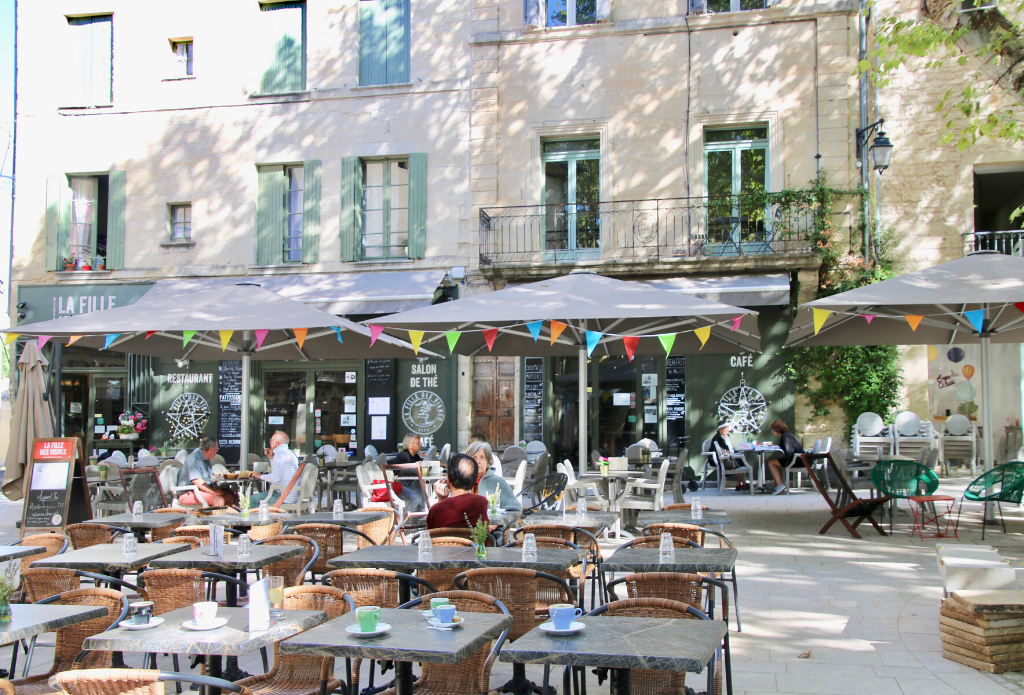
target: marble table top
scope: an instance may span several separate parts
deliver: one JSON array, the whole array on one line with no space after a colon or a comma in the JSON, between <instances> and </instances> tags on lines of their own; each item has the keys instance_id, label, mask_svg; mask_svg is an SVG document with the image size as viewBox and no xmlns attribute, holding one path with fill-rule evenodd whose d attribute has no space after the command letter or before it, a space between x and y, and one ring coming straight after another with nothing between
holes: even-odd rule
<instances>
[{"instance_id":1,"label":"marble table top","mask_svg":"<svg viewBox=\"0 0 1024 695\"><path fill-rule=\"evenodd\" d=\"M6 645L39 634L107 615L107 609L102 606L71 606L51 604L37 605L27 604L11 604L12 618L10 622L0 624L0 645Z\"/></svg>"},{"instance_id":2,"label":"marble table top","mask_svg":"<svg viewBox=\"0 0 1024 695\"><path fill-rule=\"evenodd\" d=\"M381 509L381 511L363 512L343 512L336 517L333 512L322 512L314 514L306 514L301 516L289 518L284 521L286 527L295 525L316 523L355 527L375 521L387 518L394 518L394 513L390 510Z\"/></svg>"},{"instance_id":3,"label":"marble table top","mask_svg":"<svg viewBox=\"0 0 1024 695\"><path fill-rule=\"evenodd\" d=\"M522 512L521 510L505 510L495 514L488 513L488 518L490 523L501 527L506 527L510 526L520 519Z\"/></svg>"},{"instance_id":4,"label":"marble table top","mask_svg":"<svg viewBox=\"0 0 1024 695\"><path fill-rule=\"evenodd\" d=\"M322 611L286 610L282 619L272 622L269 631L248 633L248 608L218 608L217 617L229 618L225 626L210 631L191 631L180 627L184 621L192 619L192 607L187 607L163 614L164 623L150 630L132 631L119 627L86 639L82 647L87 650L170 653L197 655L239 656L266 647L270 647L276 642L326 622L326 613Z\"/></svg>"},{"instance_id":5,"label":"marble table top","mask_svg":"<svg viewBox=\"0 0 1024 695\"><path fill-rule=\"evenodd\" d=\"M738 551L733 548L676 548L674 561L661 562L660 549L656 547L639 548L623 547L604 560L601 566L606 572L626 571L639 573L644 572L718 573L732 571L738 559Z\"/></svg>"},{"instance_id":6,"label":"marble table top","mask_svg":"<svg viewBox=\"0 0 1024 695\"><path fill-rule=\"evenodd\" d=\"M27 546L20 545L16 546L0 546L0 562L4 562L10 560L17 559L46 552L47 548L38 546Z\"/></svg>"},{"instance_id":7,"label":"marble table top","mask_svg":"<svg viewBox=\"0 0 1024 695\"><path fill-rule=\"evenodd\" d=\"M596 512L588 510L582 521L578 519L574 511L564 515L559 511L543 511L534 513L522 519L521 526L527 526L537 524L553 524L575 526L595 533L595 534L613 526L620 518L620 514L616 512Z\"/></svg>"},{"instance_id":8,"label":"marble table top","mask_svg":"<svg viewBox=\"0 0 1024 695\"><path fill-rule=\"evenodd\" d=\"M146 513L136 517L130 513L125 513L87 520L82 523L144 529L163 528L177 524L189 516L185 511L180 514L166 513Z\"/></svg>"},{"instance_id":9,"label":"marble table top","mask_svg":"<svg viewBox=\"0 0 1024 695\"><path fill-rule=\"evenodd\" d=\"M138 543L138 552L131 557L124 557L122 543L111 544L100 544L77 550L70 551L33 562L30 567L54 567L81 570L109 574L113 572L126 572L136 570L147 565L154 559L185 551L189 547L184 544Z\"/></svg>"},{"instance_id":10,"label":"marble table top","mask_svg":"<svg viewBox=\"0 0 1024 695\"><path fill-rule=\"evenodd\" d=\"M343 657L357 657L385 660L454 664L461 662L513 624L512 616L503 614L459 612L464 619L463 627L447 631L430 629L418 609L381 609L381 621L391 625L392 629L381 636L370 638L358 638L347 634L343 628L357 623L353 614L345 615L283 642L281 648L282 653Z\"/></svg>"},{"instance_id":11,"label":"marble table top","mask_svg":"<svg viewBox=\"0 0 1024 695\"><path fill-rule=\"evenodd\" d=\"M248 516L244 516L239 513L229 513L200 516L195 519L195 523L208 525L214 523L230 527L249 527L270 525L279 522L284 522L292 518L291 514L283 513L270 513L267 518L261 518L255 509Z\"/></svg>"},{"instance_id":12,"label":"marble table top","mask_svg":"<svg viewBox=\"0 0 1024 695\"><path fill-rule=\"evenodd\" d=\"M239 558L237 554L237 545L225 545L221 556L208 555L209 546L189 550L169 557L153 560L148 566L153 569L198 569L223 573L257 569L282 559L302 554L305 549L299 545L252 545L251 556Z\"/></svg>"},{"instance_id":13,"label":"marble table top","mask_svg":"<svg viewBox=\"0 0 1024 695\"><path fill-rule=\"evenodd\" d=\"M618 479L623 479L634 478L639 479L645 477L643 470L611 470L605 475L598 473L589 472L578 476L578 479L590 482L596 480L613 478Z\"/></svg>"},{"instance_id":14,"label":"marble table top","mask_svg":"<svg viewBox=\"0 0 1024 695\"><path fill-rule=\"evenodd\" d=\"M434 548L430 559L420 560L417 547L392 545L366 547L329 560L326 564L332 568L375 568L405 571L416 569L425 570L452 569L469 569L491 567L515 567L547 572L561 572L581 562L587 554L587 550L538 549L537 561L523 562L521 548L487 548L487 559L476 559L474 548L462 546L454 547L440 546Z\"/></svg>"},{"instance_id":15,"label":"marble table top","mask_svg":"<svg viewBox=\"0 0 1024 695\"><path fill-rule=\"evenodd\" d=\"M590 666L613 668L700 672L711 658L727 632L725 622L684 619L620 617L606 615L579 618L587 628L571 636L554 636L535 628L511 644L505 644L499 659L506 662Z\"/></svg>"},{"instance_id":16,"label":"marble table top","mask_svg":"<svg viewBox=\"0 0 1024 695\"><path fill-rule=\"evenodd\" d=\"M641 511L638 517L638 526L645 527L652 524L669 523L681 523L702 526L731 524L727 512L719 510L703 510L703 518L698 520L691 519L690 510L677 510Z\"/></svg>"}]
</instances>

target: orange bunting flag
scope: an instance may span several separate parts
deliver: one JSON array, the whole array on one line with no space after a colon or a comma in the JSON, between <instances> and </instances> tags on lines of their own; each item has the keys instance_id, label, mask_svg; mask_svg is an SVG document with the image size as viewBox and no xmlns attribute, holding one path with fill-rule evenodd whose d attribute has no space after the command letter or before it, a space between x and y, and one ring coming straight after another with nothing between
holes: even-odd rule
<instances>
[{"instance_id":1,"label":"orange bunting flag","mask_svg":"<svg viewBox=\"0 0 1024 695\"><path fill-rule=\"evenodd\" d=\"M700 339L701 343L701 350L708 340L710 336L711 330L711 326L705 326L694 330L695 335Z\"/></svg>"},{"instance_id":2,"label":"orange bunting flag","mask_svg":"<svg viewBox=\"0 0 1024 695\"><path fill-rule=\"evenodd\" d=\"M919 325L923 319L923 315L906 315L904 317L912 329L915 333Z\"/></svg>"},{"instance_id":3,"label":"orange bunting flag","mask_svg":"<svg viewBox=\"0 0 1024 695\"><path fill-rule=\"evenodd\" d=\"M486 342L489 352L491 351L496 338L498 333L498 328L483 330L482 332Z\"/></svg>"},{"instance_id":4,"label":"orange bunting flag","mask_svg":"<svg viewBox=\"0 0 1024 695\"><path fill-rule=\"evenodd\" d=\"M567 324L556 320L551 320L550 324L550 344L553 345L557 339L567 327Z\"/></svg>"},{"instance_id":5,"label":"orange bunting flag","mask_svg":"<svg viewBox=\"0 0 1024 695\"><path fill-rule=\"evenodd\" d=\"M623 336L622 338L625 348L625 349L630 361L633 361L635 352L640 338L637 336Z\"/></svg>"},{"instance_id":6,"label":"orange bunting flag","mask_svg":"<svg viewBox=\"0 0 1024 695\"><path fill-rule=\"evenodd\" d=\"M296 339L298 348L301 350L303 347L306 336L308 332L308 328L294 328L293 333Z\"/></svg>"},{"instance_id":7,"label":"orange bunting flag","mask_svg":"<svg viewBox=\"0 0 1024 695\"><path fill-rule=\"evenodd\" d=\"M418 351L425 333L424 331L409 330L408 332L410 340L414 350L414 354L418 355Z\"/></svg>"},{"instance_id":8,"label":"orange bunting flag","mask_svg":"<svg viewBox=\"0 0 1024 695\"><path fill-rule=\"evenodd\" d=\"M85 337L82 335L73 335L72 337L71 335L68 343L68 347L69 346L73 344L83 337Z\"/></svg>"}]
</instances>

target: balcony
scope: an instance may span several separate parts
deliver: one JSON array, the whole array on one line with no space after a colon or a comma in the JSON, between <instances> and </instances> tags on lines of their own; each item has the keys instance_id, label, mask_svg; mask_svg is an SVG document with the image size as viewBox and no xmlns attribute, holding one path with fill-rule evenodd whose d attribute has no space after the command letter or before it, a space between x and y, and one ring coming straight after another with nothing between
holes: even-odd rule
<instances>
[{"instance_id":1,"label":"balcony","mask_svg":"<svg viewBox=\"0 0 1024 695\"><path fill-rule=\"evenodd\" d=\"M1006 255L1024 256L1024 229L1004 231L982 231L963 234L963 249L964 255L978 251L993 251Z\"/></svg>"},{"instance_id":2,"label":"balcony","mask_svg":"<svg viewBox=\"0 0 1024 695\"><path fill-rule=\"evenodd\" d=\"M634 266L648 273L675 272L699 263L702 270L752 269L793 269L817 267L818 258L809 239L814 229L815 208L803 202L773 202L774 193L748 196L707 197L485 208L480 210L480 271L495 275L540 275L557 265L596 266L603 269L613 266Z\"/></svg>"}]
</instances>

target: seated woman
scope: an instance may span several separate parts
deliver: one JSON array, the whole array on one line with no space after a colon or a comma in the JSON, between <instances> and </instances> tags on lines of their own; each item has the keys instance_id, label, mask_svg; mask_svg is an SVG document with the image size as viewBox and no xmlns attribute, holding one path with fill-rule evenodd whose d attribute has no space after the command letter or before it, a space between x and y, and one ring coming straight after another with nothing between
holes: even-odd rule
<instances>
[{"instance_id":1,"label":"seated woman","mask_svg":"<svg viewBox=\"0 0 1024 695\"><path fill-rule=\"evenodd\" d=\"M205 500L208 505L216 507L229 506L235 504L235 497L231 492L212 487L213 477L212 468L210 462L218 451L218 444L216 440L211 438L205 438L200 441L200 446L188 456L179 474L178 485L183 486L191 484L197 486L199 492L189 491L179 497L179 502L184 505L200 505L199 498Z\"/></svg>"},{"instance_id":2,"label":"seated woman","mask_svg":"<svg viewBox=\"0 0 1024 695\"><path fill-rule=\"evenodd\" d=\"M733 454L735 453L729 433L732 427L731 423L724 419L718 422L718 430L716 434L712 439L713 445L717 445L719 449L726 455L723 459L722 464L726 469L730 469L736 468L736 464L728 454ZM742 491L749 490L749 484L745 482L745 474L737 474L737 484L734 488L738 491Z\"/></svg>"},{"instance_id":3,"label":"seated woman","mask_svg":"<svg viewBox=\"0 0 1024 695\"><path fill-rule=\"evenodd\" d=\"M804 449L797 438L788 431L788 426L782 421L778 419L772 422L770 426L772 433L780 438L778 444L783 451L779 458L768 461L771 474L775 482L775 487L772 494L778 495L786 491L787 487L783 480L783 468L791 465L797 455L804 453Z\"/></svg>"}]
</instances>

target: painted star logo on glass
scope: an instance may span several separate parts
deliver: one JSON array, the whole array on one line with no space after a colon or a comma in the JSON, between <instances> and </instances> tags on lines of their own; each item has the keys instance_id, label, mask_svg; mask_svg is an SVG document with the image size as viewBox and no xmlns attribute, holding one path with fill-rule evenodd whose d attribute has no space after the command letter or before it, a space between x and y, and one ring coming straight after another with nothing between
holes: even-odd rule
<instances>
[{"instance_id":1,"label":"painted star logo on glass","mask_svg":"<svg viewBox=\"0 0 1024 695\"><path fill-rule=\"evenodd\" d=\"M183 437L194 439L199 439L210 417L210 412L207 402L198 394L190 392L181 395L175 399L166 414L171 427L170 436L172 440Z\"/></svg>"},{"instance_id":2,"label":"painted star logo on glass","mask_svg":"<svg viewBox=\"0 0 1024 695\"><path fill-rule=\"evenodd\" d=\"M767 417L767 403L763 395L755 388L747 387L741 373L740 385L727 391L722 397L718 406L718 419L729 421L735 433L752 436L759 432Z\"/></svg>"}]
</instances>

